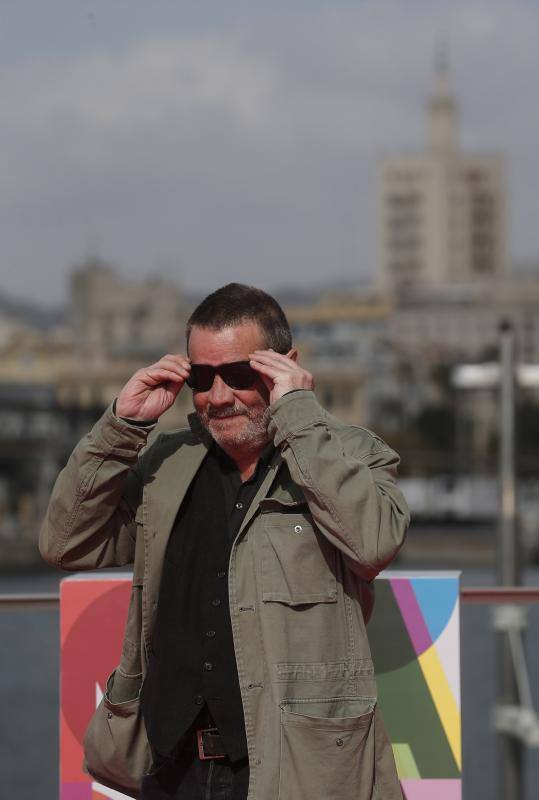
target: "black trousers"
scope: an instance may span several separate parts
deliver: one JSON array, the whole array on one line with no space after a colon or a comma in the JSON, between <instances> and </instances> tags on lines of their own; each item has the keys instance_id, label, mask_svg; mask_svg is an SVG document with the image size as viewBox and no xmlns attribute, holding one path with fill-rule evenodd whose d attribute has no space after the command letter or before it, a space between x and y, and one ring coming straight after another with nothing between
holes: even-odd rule
<instances>
[{"instance_id":1,"label":"black trousers","mask_svg":"<svg viewBox=\"0 0 539 800\"><path fill-rule=\"evenodd\" d=\"M231 762L228 757L216 759L201 760L198 755L198 749L196 733L197 728L214 727L208 711L204 709L181 741L174 754L166 757L156 753L151 773L143 777L140 800L247 800L249 777L249 766L247 756L237 762Z\"/></svg>"},{"instance_id":2,"label":"black trousers","mask_svg":"<svg viewBox=\"0 0 539 800\"><path fill-rule=\"evenodd\" d=\"M141 800L246 800L248 791L249 771L247 758L233 764L227 759L200 760L195 753L182 751L176 758L164 759L161 763L157 763L153 772L142 779Z\"/></svg>"}]
</instances>

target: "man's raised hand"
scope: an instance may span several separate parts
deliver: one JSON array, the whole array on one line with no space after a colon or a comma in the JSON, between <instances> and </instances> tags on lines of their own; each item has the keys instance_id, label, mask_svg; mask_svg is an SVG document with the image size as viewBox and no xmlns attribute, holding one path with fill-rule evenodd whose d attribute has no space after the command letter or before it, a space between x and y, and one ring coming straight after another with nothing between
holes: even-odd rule
<instances>
[{"instance_id":1,"label":"man's raised hand","mask_svg":"<svg viewBox=\"0 0 539 800\"><path fill-rule=\"evenodd\" d=\"M314 386L314 380L311 373L299 366L296 360L298 351L292 350L288 355L283 355L271 350L258 350L249 354L251 367L257 371L270 391L270 403L274 402L287 393L296 389L305 389L312 390Z\"/></svg>"},{"instance_id":2,"label":"man's raised hand","mask_svg":"<svg viewBox=\"0 0 539 800\"><path fill-rule=\"evenodd\" d=\"M119 394L116 405L116 412L117 416L140 421L156 420L172 405L190 373L190 362L186 356L167 354L156 363L138 370L125 385Z\"/></svg>"}]
</instances>

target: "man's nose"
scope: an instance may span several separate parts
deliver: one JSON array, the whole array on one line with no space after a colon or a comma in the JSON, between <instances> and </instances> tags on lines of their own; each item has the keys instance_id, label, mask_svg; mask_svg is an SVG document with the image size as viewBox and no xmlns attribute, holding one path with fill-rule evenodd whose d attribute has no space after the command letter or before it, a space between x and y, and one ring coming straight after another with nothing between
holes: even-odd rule
<instances>
[{"instance_id":1,"label":"man's nose","mask_svg":"<svg viewBox=\"0 0 539 800\"><path fill-rule=\"evenodd\" d=\"M214 379L212 386L208 394L208 401L212 406L216 407L225 405L229 405L234 402L234 396L232 391L229 386L225 383L218 373Z\"/></svg>"}]
</instances>

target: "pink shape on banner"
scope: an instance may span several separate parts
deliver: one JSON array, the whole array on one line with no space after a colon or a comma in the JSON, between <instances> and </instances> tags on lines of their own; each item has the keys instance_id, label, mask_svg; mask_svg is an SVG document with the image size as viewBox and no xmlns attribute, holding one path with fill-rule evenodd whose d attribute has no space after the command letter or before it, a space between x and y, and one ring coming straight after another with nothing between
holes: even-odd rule
<instances>
[{"instance_id":1,"label":"pink shape on banner","mask_svg":"<svg viewBox=\"0 0 539 800\"><path fill-rule=\"evenodd\" d=\"M462 787L460 779L409 779L400 781L405 796L405 800L438 800L462 800Z\"/></svg>"},{"instance_id":2,"label":"pink shape on banner","mask_svg":"<svg viewBox=\"0 0 539 800\"><path fill-rule=\"evenodd\" d=\"M390 584L400 610L406 625L411 641L418 656L427 650L432 644L432 640L416 597L411 582L407 579L391 579Z\"/></svg>"},{"instance_id":3,"label":"pink shape on banner","mask_svg":"<svg viewBox=\"0 0 539 800\"><path fill-rule=\"evenodd\" d=\"M90 782L63 782L61 785L61 800L92 800L92 786Z\"/></svg>"}]
</instances>

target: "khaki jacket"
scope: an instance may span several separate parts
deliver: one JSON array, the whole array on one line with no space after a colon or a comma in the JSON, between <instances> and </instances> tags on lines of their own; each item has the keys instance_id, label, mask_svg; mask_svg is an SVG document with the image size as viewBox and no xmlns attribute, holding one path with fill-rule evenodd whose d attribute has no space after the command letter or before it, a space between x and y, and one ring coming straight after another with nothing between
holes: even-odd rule
<instances>
[{"instance_id":1,"label":"khaki jacket","mask_svg":"<svg viewBox=\"0 0 539 800\"><path fill-rule=\"evenodd\" d=\"M229 565L230 612L245 719L250 768L249 800L400 800L401 796L390 744L376 703L376 685L365 625L372 607L371 580L391 561L402 544L409 521L407 506L395 483L398 455L367 429L343 425L320 406L312 392L303 390L287 394L267 409L267 424L278 451L233 543ZM149 430L124 423L109 409L76 448L57 480L40 536L40 552L49 563L72 571L133 564L133 585L121 661L108 686L109 717L134 714L151 647L165 549L179 506L212 441L193 421L192 429L162 434L142 453ZM150 767L149 751L143 756Z\"/></svg>"}]
</instances>

